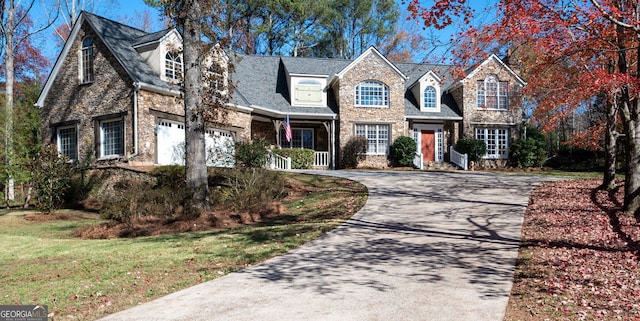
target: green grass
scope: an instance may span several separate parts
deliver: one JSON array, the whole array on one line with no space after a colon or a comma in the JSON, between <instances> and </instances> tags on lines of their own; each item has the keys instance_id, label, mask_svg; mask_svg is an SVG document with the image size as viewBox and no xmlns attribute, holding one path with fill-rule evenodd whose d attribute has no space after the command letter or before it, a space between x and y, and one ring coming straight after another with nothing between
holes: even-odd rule
<instances>
[{"instance_id":1,"label":"green grass","mask_svg":"<svg viewBox=\"0 0 640 321\"><path fill-rule=\"evenodd\" d=\"M82 240L70 236L79 226L104 222L95 214L70 212L70 219L51 221L28 221L24 219L25 212L0 213L0 276L0 304L36 304L47 305L50 313L54 311L56 320L92 320L184 288L219 277L230 272L250 266L288 251L318 237L343 222L366 202L366 189L361 185L343 179L289 174L294 179L310 189L303 195L289 199L285 203L287 219L273 221L263 225L247 226L224 230L171 234L149 237L101 240Z\"/></svg>"}]
</instances>

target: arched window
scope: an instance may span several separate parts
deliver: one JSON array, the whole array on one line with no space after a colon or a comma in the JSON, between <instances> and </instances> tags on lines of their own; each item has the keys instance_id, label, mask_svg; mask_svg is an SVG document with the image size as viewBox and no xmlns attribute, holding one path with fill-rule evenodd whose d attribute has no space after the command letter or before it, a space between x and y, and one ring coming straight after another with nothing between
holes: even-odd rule
<instances>
[{"instance_id":1,"label":"arched window","mask_svg":"<svg viewBox=\"0 0 640 321\"><path fill-rule=\"evenodd\" d=\"M380 107L389 107L389 88L384 84L380 82L376 81L366 81L359 84L355 87L355 106Z\"/></svg>"},{"instance_id":2,"label":"arched window","mask_svg":"<svg viewBox=\"0 0 640 321\"><path fill-rule=\"evenodd\" d=\"M182 70L183 66L182 61L180 54L170 51L165 55L165 77L169 80L180 80L182 77Z\"/></svg>"},{"instance_id":3,"label":"arched window","mask_svg":"<svg viewBox=\"0 0 640 321\"><path fill-rule=\"evenodd\" d=\"M506 110L508 109L508 82L499 81L496 75L489 75L483 80L478 80L478 90L477 92L478 108Z\"/></svg>"},{"instance_id":4,"label":"arched window","mask_svg":"<svg viewBox=\"0 0 640 321\"><path fill-rule=\"evenodd\" d=\"M94 45L92 37L88 37L83 40L81 50L81 77L82 83L89 83L94 81Z\"/></svg>"},{"instance_id":5,"label":"arched window","mask_svg":"<svg viewBox=\"0 0 640 321\"><path fill-rule=\"evenodd\" d=\"M424 94L424 108L427 109L436 109L437 107L437 92L436 88L432 86L429 86L425 89Z\"/></svg>"}]
</instances>

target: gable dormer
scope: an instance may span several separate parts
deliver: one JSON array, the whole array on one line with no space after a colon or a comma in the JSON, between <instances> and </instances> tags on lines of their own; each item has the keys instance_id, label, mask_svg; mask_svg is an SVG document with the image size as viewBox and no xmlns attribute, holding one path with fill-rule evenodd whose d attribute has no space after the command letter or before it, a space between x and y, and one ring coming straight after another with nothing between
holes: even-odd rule
<instances>
[{"instance_id":1,"label":"gable dormer","mask_svg":"<svg viewBox=\"0 0 640 321\"><path fill-rule=\"evenodd\" d=\"M420 78L411 88L411 92L417 101L421 112L441 112L442 81L441 79L437 74L432 71L429 71Z\"/></svg>"},{"instance_id":2,"label":"gable dormer","mask_svg":"<svg viewBox=\"0 0 640 321\"><path fill-rule=\"evenodd\" d=\"M169 82L178 82L182 77L183 73L182 50L182 38L178 31L174 28L150 34L141 38L133 45L134 49L138 52L147 63L152 68L156 71L162 80Z\"/></svg>"}]
</instances>

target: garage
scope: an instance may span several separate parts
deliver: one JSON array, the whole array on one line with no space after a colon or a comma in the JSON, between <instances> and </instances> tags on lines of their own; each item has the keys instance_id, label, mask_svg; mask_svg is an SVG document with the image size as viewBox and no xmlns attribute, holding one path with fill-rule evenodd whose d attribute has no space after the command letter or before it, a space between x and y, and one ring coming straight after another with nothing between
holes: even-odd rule
<instances>
[{"instance_id":1,"label":"garage","mask_svg":"<svg viewBox=\"0 0 640 321\"><path fill-rule=\"evenodd\" d=\"M183 123L167 120L162 120L158 123L157 130L157 164L162 165L184 165L185 145L185 128ZM226 167L233 167L235 163L234 158L234 154L235 150L233 136L231 132L217 129L207 129L205 134L207 166Z\"/></svg>"}]
</instances>

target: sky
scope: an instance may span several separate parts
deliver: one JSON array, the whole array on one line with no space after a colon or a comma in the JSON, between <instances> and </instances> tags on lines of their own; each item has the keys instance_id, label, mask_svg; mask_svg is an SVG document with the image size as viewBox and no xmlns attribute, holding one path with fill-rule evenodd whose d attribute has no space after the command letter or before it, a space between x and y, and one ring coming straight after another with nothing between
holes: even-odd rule
<instances>
[{"instance_id":1,"label":"sky","mask_svg":"<svg viewBox=\"0 0 640 321\"><path fill-rule=\"evenodd\" d=\"M85 9L98 15L136 27L141 27L141 17L146 10L154 23L150 31L155 31L162 30L164 27L160 10L146 5L143 0L93 0L84 2L91 4ZM34 43L41 48L45 57L49 58L51 65L55 64L55 60L61 49L57 44L57 39L52 28L37 35L34 39ZM488 10L485 8L491 8L498 0L474 0L469 2L472 7L476 12L476 17L473 24L480 24L490 22L494 15L492 10ZM422 28L411 28L421 33L428 39L439 39L446 43L456 31L453 27L441 31L435 30L422 30ZM443 46L435 49L435 54L426 52L422 53L416 55L416 60L421 61L431 56L447 55L447 46ZM37 15L43 15L42 10L34 10L35 21L38 22ZM400 10L406 12L406 7L401 4L400 0L396 0L399 4ZM433 2L432 0L421 1L426 6ZM64 21L60 19L55 25L55 27ZM409 26L408 24L417 22L404 22Z\"/></svg>"},{"instance_id":2,"label":"sky","mask_svg":"<svg viewBox=\"0 0 640 321\"><path fill-rule=\"evenodd\" d=\"M141 27L141 18L144 12L148 12L154 23L151 31L158 31L164 29L161 16L161 11L145 4L143 0L95 0L84 2L89 3L93 3L86 10L98 15L129 25L137 27ZM55 63L56 58L62 48L57 46L57 42L58 36L54 34L53 27L36 35L34 43L41 48L45 57L49 58L51 64ZM38 21L45 22L43 18L37 19L43 15L42 10L37 8L33 11L35 18L36 25ZM60 17L53 26L58 26L65 21Z\"/></svg>"}]
</instances>

